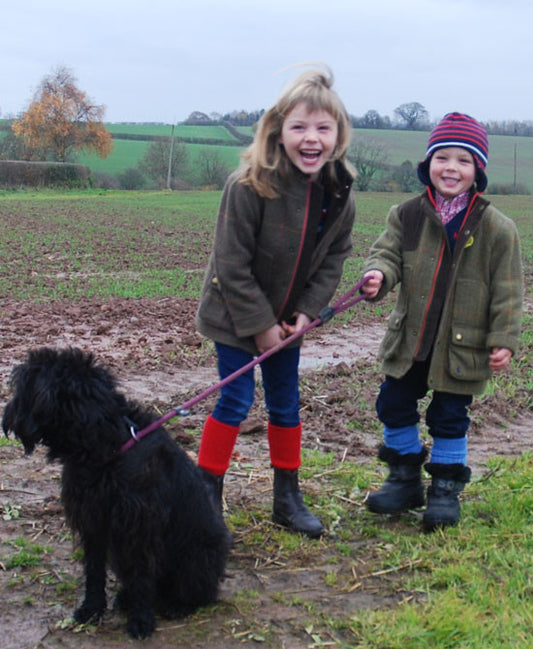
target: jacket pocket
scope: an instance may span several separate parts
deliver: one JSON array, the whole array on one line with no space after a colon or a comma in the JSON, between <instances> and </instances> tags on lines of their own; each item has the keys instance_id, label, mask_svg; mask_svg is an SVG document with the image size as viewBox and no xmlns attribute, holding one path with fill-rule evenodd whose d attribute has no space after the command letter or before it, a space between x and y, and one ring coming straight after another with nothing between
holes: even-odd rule
<instances>
[{"instance_id":1,"label":"jacket pocket","mask_svg":"<svg viewBox=\"0 0 533 649\"><path fill-rule=\"evenodd\" d=\"M486 331L483 329L468 327L463 325L454 325L452 328L449 352L449 364L450 374L455 378L459 380L470 381L483 381L489 379L491 375L491 371L489 365L489 351L486 346Z\"/></svg>"},{"instance_id":2,"label":"jacket pocket","mask_svg":"<svg viewBox=\"0 0 533 649\"><path fill-rule=\"evenodd\" d=\"M405 334L405 329L406 311L395 309L389 317L385 335L381 343L379 355L384 360L392 360L396 355L403 342Z\"/></svg>"},{"instance_id":3,"label":"jacket pocket","mask_svg":"<svg viewBox=\"0 0 533 649\"><path fill-rule=\"evenodd\" d=\"M232 330L232 320L225 302L219 287L217 278L213 276L210 280L206 281L198 311L198 318L203 321L212 325L219 329L228 330Z\"/></svg>"}]
</instances>

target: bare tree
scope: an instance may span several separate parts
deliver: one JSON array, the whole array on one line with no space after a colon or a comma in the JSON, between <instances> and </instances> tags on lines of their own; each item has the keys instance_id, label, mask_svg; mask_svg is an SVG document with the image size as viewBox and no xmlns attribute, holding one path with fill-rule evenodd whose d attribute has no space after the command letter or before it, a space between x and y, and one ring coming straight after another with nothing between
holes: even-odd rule
<instances>
[{"instance_id":1,"label":"bare tree","mask_svg":"<svg viewBox=\"0 0 533 649\"><path fill-rule=\"evenodd\" d=\"M197 159L199 171L200 182L205 185L213 186L220 190L223 187L230 172L229 168L222 160L220 156L217 152L206 148L201 150Z\"/></svg>"},{"instance_id":2,"label":"bare tree","mask_svg":"<svg viewBox=\"0 0 533 649\"><path fill-rule=\"evenodd\" d=\"M187 165L188 159L188 152L185 144L172 140L170 141L166 138L161 138L149 144L145 153L138 165L141 171L156 182L160 187L164 187L168 185L169 168L170 170L170 181L177 178L182 175Z\"/></svg>"},{"instance_id":3,"label":"bare tree","mask_svg":"<svg viewBox=\"0 0 533 649\"><path fill-rule=\"evenodd\" d=\"M417 102L410 102L402 104L395 109L394 113L399 120L404 122L407 129L410 130L416 130L416 128L427 124L428 118L429 117L428 112L423 105Z\"/></svg>"},{"instance_id":4,"label":"bare tree","mask_svg":"<svg viewBox=\"0 0 533 649\"><path fill-rule=\"evenodd\" d=\"M358 172L354 182L356 188L360 191L368 191L370 187L371 183L378 171L385 169L387 166L389 155L388 151L384 145L372 138L356 135L348 152L348 158Z\"/></svg>"}]
</instances>

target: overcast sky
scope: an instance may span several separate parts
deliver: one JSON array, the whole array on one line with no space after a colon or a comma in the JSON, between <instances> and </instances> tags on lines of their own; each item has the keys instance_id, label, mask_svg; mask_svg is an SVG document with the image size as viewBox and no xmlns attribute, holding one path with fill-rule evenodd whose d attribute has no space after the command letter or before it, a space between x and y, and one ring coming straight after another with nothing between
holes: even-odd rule
<instances>
[{"instance_id":1,"label":"overcast sky","mask_svg":"<svg viewBox=\"0 0 533 649\"><path fill-rule=\"evenodd\" d=\"M298 71L285 68L304 61L324 61L333 69L339 93L351 115L362 116L371 108L392 119L395 108L404 102L420 102L433 120L452 110L466 112L481 120L533 120L533 3L529 0L262 0L95 0L25 0L21 2L2 1L2 33L0 43L0 117L16 116L26 109L41 79L59 66L70 67L80 87L95 103L106 105L105 121L158 122L182 122L194 109L207 113L268 108Z\"/></svg>"}]
</instances>

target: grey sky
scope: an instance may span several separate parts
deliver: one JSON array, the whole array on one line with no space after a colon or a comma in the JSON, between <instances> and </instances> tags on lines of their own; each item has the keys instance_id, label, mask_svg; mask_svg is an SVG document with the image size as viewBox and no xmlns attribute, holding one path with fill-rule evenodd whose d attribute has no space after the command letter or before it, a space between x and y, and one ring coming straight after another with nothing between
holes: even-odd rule
<instances>
[{"instance_id":1,"label":"grey sky","mask_svg":"<svg viewBox=\"0 0 533 649\"><path fill-rule=\"evenodd\" d=\"M236 109L252 110L269 107L298 71L285 68L300 62L324 60L335 73L336 87L350 114L362 115L372 108L389 117L401 103L417 101L424 105L433 120L452 110L461 110L481 120L533 120L533 5L530 0L267 0L258 3L251 0L93 0L81 4L70 0L29 0L2 3L2 38L0 42L0 116L15 116L26 109L41 79L62 64L71 68L80 86L96 103L107 105L105 121L171 122L184 120L193 110L224 113Z\"/></svg>"}]
</instances>

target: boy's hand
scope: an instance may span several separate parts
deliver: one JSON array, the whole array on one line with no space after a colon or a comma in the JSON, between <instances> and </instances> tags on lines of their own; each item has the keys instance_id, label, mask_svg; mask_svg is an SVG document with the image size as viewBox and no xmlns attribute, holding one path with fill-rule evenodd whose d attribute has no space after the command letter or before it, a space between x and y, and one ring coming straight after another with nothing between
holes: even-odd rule
<instances>
[{"instance_id":1,"label":"boy's hand","mask_svg":"<svg viewBox=\"0 0 533 649\"><path fill-rule=\"evenodd\" d=\"M493 348L489 357L489 362L490 368L494 371L505 369L509 365L512 355L511 349L503 348Z\"/></svg>"},{"instance_id":2,"label":"boy's hand","mask_svg":"<svg viewBox=\"0 0 533 649\"><path fill-rule=\"evenodd\" d=\"M254 338L255 343L260 354L277 345L287 336L282 328L278 323L268 329L256 335Z\"/></svg>"},{"instance_id":3,"label":"boy's hand","mask_svg":"<svg viewBox=\"0 0 533 649\"><path fill-rule=\"evenodd\" d=\"M378 270L373 270L366 273L362 278L368 277L372 277L362 286L361 290L368 298L372 298L376 297L382 287L384 276L382 272Z\"/></svg>"}]
</instances>

